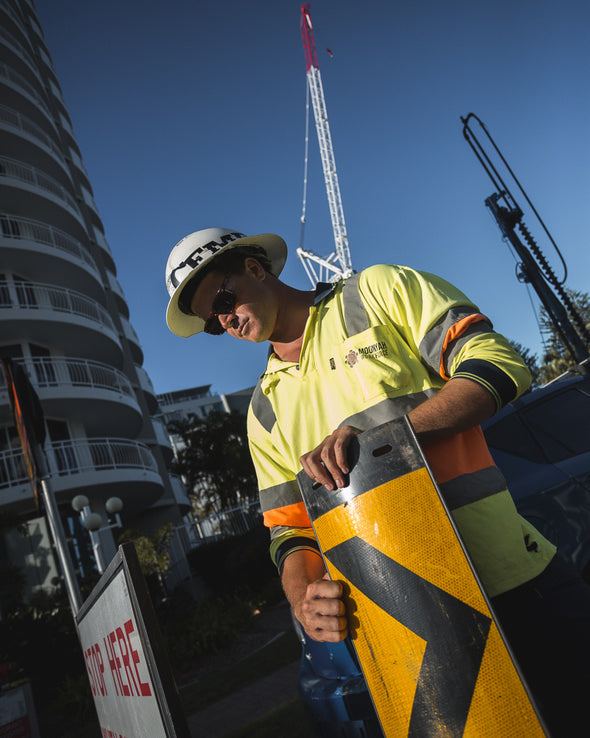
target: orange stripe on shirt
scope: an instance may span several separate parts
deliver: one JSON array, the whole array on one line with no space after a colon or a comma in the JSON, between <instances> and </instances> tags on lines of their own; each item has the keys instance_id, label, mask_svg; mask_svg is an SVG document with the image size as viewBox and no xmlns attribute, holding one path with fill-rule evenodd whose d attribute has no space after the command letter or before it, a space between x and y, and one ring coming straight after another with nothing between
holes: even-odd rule
<instances>
[{"instance_id":1,"label":"orange stripe on shirt","mask_svg":"<svg viewBox=\"0 0 590 738\"><path fill-rule=\"evenodd\" d=\"M496 465L490 453L481 428L477 427L425 446L424 451L436 480L440 483L444 483L464 474L468 474Z\"/></svg>"},{"instance_id":2,"label":"orange stripe on shirt","mask_svg":"<svg viewBox=\"0 0 590 738\"><path fill-rule=\"evenodd\" d=\"M444 366L444 357L447 349L452 342L463 334L468 327L479 321L490 321L484 314L477 313L465 317L453 324L449 329L446 334L441 352L440 365L439 371L444 380L450 380L450 376L447 373Z\"/></svg>"},{"instance_id":3,"label":"orange stripe on shirt","mask_svg":"<svg viewBox=\"0 0 590 738\"><path fill-rule=\"evenodd\" d=\"M496 465L490 453L481 428L479 426L461 433L425 446L424 451L436 480L442 484L462 475L482 470ZM311 527L311 523L306 511L303 501L296 503L276 508L265 512L263 517L265 526Z\"/></svg>"},{"instance_id":4,"label":"orange stripe on shirt","mask_svg":"<svg viewBox=\"0 0 590 738\"><path fill-rule=\"evenodd\" d=\"M303 502L299 502L293 504L277 508L264 512L263 516L265 526L270 527L277 526L304 527L311 527L311 523L306 510L305 506Z\"/></svg>"}]
</instances>

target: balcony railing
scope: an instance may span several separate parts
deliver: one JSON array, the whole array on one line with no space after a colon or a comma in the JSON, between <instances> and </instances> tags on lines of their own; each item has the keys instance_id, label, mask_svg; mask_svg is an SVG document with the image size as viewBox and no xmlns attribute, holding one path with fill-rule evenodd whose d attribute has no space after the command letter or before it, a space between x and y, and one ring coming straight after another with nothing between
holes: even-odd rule
<instances>
[{"instance_id":1,"label":"balcony railing","mask_svg":"<svg viewBox=\"0 0 590 738\"><path fill-rule=\"evenodd\" d=\"M3 11L6 13L19 28L26 37L27 34L26 29L21 20L19 16L18 16L7 2L3 2L1 6Z\"/></svg>"},{"instance_id":2,"label":"balcony railing","mask_svg":"<svg viewBox=\"0 0 590 738\"><path fill-rule=\"evenodd\" d=\"M157 465L149 449L141 443L133 440L100 438L80 441L69 440L46 444L47 456L51 475L62 477L91 472L134 469L158 473ZM29 481L25 470L23 458L20 450L14 449L0 452L0 489L21 485Z\"/></svg>"},{"instance_id":3,"label":"balcony railing","mask_svg":"<svg viewBox=\"0 0 590 738\"><path fill-rule=\"evenodd\" d=\"M0 39L25 60L29 67L37 73L37 70L35 62L29 51L20 44L17 39L4 28L0 27Z\"/></svg>"},{"instance_id":4,"label":"balcony railing","mask_svg":"<svg viewBox=\"0 0 590 738\"><path fill-rule=\"evenodd\" d=\"M57 197L66 203L78 214L79 210L75 199L59 182L42 171L27 164L5 157L0 157L0 175L7 176L36 186L48 192Z\"/></svg>"},{"instance_id":5,"label":"balcony railing","mask_svg":"<svg viewBox=\"0 0 590 738\"><path fill-rule=\"evenodd\" d=\"M98 271L97 264L81 243L68 234L58 229L38 221L17 216L0 214L0 234L5 238L28 240L58 249L76 257L92 267L94 271Z\"/></svg>"},{"instance_id":6,"label":"balcony railing","mask_svg":"<svg viewBox=\"0 0 590 738\"><path fill-rule=\"evenodd\" d=\"M64 288L55 288L45 284L20 281L14 283L14 292L10 290L9 283L5 280L0 280L0 308L20 308L33 310L46 309L58 312L71 314L91 320L104 326L112 331L116 330L109 314L102 306L78 292Z\"/></svg>"},{"instance_id":7,"label":"balcony railing","mask_svg":"<svg viewBox=\"0 0 590 738\"><path fill-rule=\"evenodd\" d=\"M56 143L43 129L27 117L16 111L3 105L0 105L0 121L18 130L28 134L35 138L47 147L61 159L63 155Z\"/></svg>"},{"instance_id":8,"label":"balcony railing","mask_svg":"<svg viewBox=\"0 0 590 738\"><path fill-rule=\"evenodd\" d=\"M134 398L135 394L127 376L117 369L101 363L90 360L67 358L63 359L37 357L27 361L21 359L17 361L26 368L33 384L39 389L58 387L82 387L106 390L129 396ZM0 391L6 390L6 379L4 373L0 373Z\"/></svg>"},{"instance_id":9,"label":"balcony railing","mask_svg":"<svg viewBox=\"0 0 590 738\"><path fill-rule=\"evenodd\" d=\"M38 105L49 118L51 117L46 102L34 86L29 83L28 80L6 64L4 63L0 63L0 77L1 77L24 90Z\"/></svg>"}]
</instances>

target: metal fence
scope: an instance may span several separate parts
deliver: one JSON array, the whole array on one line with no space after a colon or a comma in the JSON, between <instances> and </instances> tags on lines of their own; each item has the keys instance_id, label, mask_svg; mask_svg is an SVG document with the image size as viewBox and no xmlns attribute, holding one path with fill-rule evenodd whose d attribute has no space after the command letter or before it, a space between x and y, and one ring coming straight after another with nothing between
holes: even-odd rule
<instances>
[{"instance_id":1,"label":"metal fence","mask_svg":"<svg viewBox=\"0 0 590 738\"><path fill-rule=\"evenodd\" d=\"M208 515L186 524L186 528L190 543L194 547L213 540L244 534L262 525L262 514L259 502L255 501Z\"/></svg>"}]
</instances>

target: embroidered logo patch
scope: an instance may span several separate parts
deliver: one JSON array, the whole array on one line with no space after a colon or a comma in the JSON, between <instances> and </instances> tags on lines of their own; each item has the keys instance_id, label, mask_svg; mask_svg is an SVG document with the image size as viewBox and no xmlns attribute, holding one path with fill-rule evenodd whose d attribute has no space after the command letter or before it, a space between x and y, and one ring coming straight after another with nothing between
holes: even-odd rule
<instances>
[{"instance_id":1,"label":"embroidered logo patch","mask_svg":"<svg viewBox=\"0 0 590 738\"><path fill-rule=\"evenodd\" d=\"M346 356L345 357L345 363L349 365L351 367L355 365L357 361L358 353L354 350L350 350Z\"/></svg>"},{"instance_id":2,"label":"embroidered logo patch","mask_svg":"<svg viewBox=\"0 0 590 738\"><path fill-rule=\"evenodd\" d=\"M334 358L330 358L329 361L330 366L331 370L336 370L336 366Z\"/></svg>"},{"instance_id":3,"label":"embroidered logo patch","mask_svg":"<svg viewBox=\"0 0 590 738\"><path fill-rule=\"evenodd\" d=\"M349 367L353 367L359 360L370 359L374 359L388 355L388 347L385 341L381 341L370 345L350 350L345 357L345 362Z\"/></svg>"}]
</instances>

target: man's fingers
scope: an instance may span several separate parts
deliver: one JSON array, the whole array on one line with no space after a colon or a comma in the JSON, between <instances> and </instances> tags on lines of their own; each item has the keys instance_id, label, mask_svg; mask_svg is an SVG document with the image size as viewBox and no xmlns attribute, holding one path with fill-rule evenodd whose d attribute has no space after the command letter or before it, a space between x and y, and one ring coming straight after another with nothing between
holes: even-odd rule
<instances>
[{"instance_id":1,"label":"man's fingers","mask_svg":"<svg viewBox=\"0 0 590 738\"><path fill-rule=\"evenodd\" d=\"M342 595L342 583L336 580L323 578L308 585L307 590L307 595L306 599L312 600L325 599L327 600L332 599L339 601Z\"/></svg>"},{"instance_id":2,"label":"man's fingers","mask_svg":"<svg viewBox=\"0 0 590 738\"><path fill-rule=\"evenodd\" d=\"M343 589L340 582L322 578L308 585L305 599L302 605L302 624L307 634L314 640L326 642L338 642L346 638L348 632L345 606L341 598Z\"/></svg>"},{"instance_id":3,"label":"man's fingers","mask_svg":"<svg viewBox=\"0 0 590 738\"><path fill-rule=\"evenodd\" d=\"M349 426L343 426L324 439L320 445L301 457L300 461L305 472L313 479L331 490L336 486L341 487L346 486L346 476L349 472L348 455L348 450L352 437L357 434L358 430Z\"/></svg>"}]
</instances>

